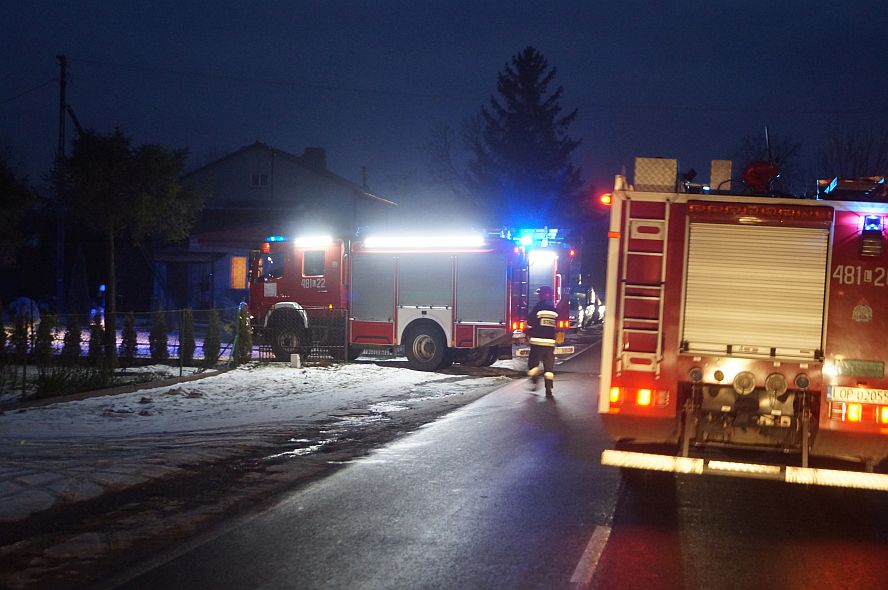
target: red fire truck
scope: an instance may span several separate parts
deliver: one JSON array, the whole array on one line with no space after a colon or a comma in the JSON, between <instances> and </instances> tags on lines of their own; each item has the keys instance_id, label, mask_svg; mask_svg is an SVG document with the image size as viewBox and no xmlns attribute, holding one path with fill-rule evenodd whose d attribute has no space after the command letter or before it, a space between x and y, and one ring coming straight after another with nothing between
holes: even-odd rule
<instances>
[{"instance_id":1,"label":"red fire truck","mask_svg":"<svg viewBox=\"0 0 888 590\"><path fill-rule=\"evenodd\" d=\"M704 473L772 478L794 483L888 489L888 477L878 465L888 456L888 338L888 255L883 248L888 207L884 179L821 182L818 199L730 195L730 161L713 161L713 181L706 187L678 181L676 160L637 158L634 185L618 175L612 197L599 413L618 449L603 451L602 462L609 465L697 474ZM676 455L643 452L632 444L675 445ZM762 451L755 462L737 461L736 449ZM856 469L836 460L859 462ZM723 449L735 449L727 461Z\"/></svg>"},{"instance_id":2,"label":"red fire truck","mask_svg":"<svg viewBox=\"0 0 888 590\"><path fill-rule=\"evenodd\" d=\"M371 236L350 242L326 237L308 237L291 240L271 235L252 259L249 304L257 338L270 344L277 359L286 361L293 353L307 353L312 341L312 327L339 311L344 313L345 332L340 343L348 347L348 357L354 359L365 349L403 346L412 368L435 371L454 362L483 367L511 354L513 340L522 335L527 309L536 303L536 283L553 285L559 295L568 282L559 269L558 260L570 254L562 248L520 243L504 235L491 237L479 235L449 236ZM567 297L563 297L561 324L566 329L568 320Z\"/></svg>"}]
</instances>

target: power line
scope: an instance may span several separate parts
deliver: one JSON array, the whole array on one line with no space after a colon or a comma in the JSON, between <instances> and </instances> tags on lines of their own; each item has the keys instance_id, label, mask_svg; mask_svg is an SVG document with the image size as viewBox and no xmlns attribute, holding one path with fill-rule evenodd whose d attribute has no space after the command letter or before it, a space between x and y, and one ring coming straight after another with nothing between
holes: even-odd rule
<instances>
[{"instance_id":1,"label":"power line","mask_svg":"<svg viewBox=\"0 0 888 590\"><path fill-rule=\"evenodd\" d=\"M152 72L162 74L183 76L195 78L254 83L282 87L302 87L328 91L362 93L428 99L441 99L476 102L486 100L477 96L457 95L438 93L425 93L365 87L320 84L274 79L248 77L236 75L162 68L133 64L128 64L85 59L70 59L70 61L92 65Z\"/></svg>"},{"instance_id":2,"label":"power line","mask_svg":"<svg viewBox=\"0 0 888 590\"><path fill-rule=\"evenodd\" d=\"M177 69L77 58L69 61L96 66L117 68L204 79L241 82L280 87L300 87L335 92L361 93L412 98L446 100L480 103L486 103L491 96L484 97L438 93L427 93L395 90L382 88L321 84L288 80L249 77L230 74ZM805 115L858 115L872 113L885 113L885 109L873 108L843 109L826 109L747 107L692 106L686 105L609 103L604 102L582 102L577 104L576 108L587 109L662 112L715 113Z\"/></svg>"},{"instance_id":3,"label":"power line","mask_svg":"<svg viewBox=\"0 0 888 590\"><path fill-rule=\"evenodd\" d=\"M579 103L576 108L643 111L694 112L713 112L751 114L787 114L810 115L853 115L886 112L882 109L818 109L749 107L716 107L694 106L677 106L650 104L646 105L636 104L586 103Z\"/></svg>"},{"instance_id":4,"label":"power line","mask_svg":"<svg viewBox=\"0 0 888 590\"><path fill-rule=\"evenodd\" d=\"M58 81L58 77L55 77L39 85L34 87L15 95L5 99L0 100L0 105L4 105L26 95L41 89L45 87Z\"/></svg>"}]
</instances>

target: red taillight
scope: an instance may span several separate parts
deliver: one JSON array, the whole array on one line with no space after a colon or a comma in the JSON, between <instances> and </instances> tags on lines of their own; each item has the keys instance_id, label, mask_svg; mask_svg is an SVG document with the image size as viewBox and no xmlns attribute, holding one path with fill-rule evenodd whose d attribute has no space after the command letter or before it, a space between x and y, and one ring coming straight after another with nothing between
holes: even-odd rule
<instances>
[{"instance_id":1,"label":"red taillight","mask_svg":"<svg viewBox=\"0 0 888 590\"><path fill-rule=\"evenodd\" d=\"M576 253L574 249L572 247L569 251L569 255L570 257L574 257Z\"/></svg>"},{"instance_id":2,"label":"red taillight","mask_svg":"<svg viewBox=\"0 0 888 590\"><path fill-rule=\"evenodd\" d=\"M652 402L652 391L649 389L639 389L637 393L637 397L636 401L637 405L642 406L650 406Z\"/></svg>"},{"instance_id":3,"label":"red taillight","mask_svg":"<svg viewBox=\"0 0 888 590\"><path fill-rule=\"evenodd\" d=\"M861 404L857 403L849 403L846 407L845 417L847 422L861 422L862 410Z\"/></svg>"},{"instance_id":4,"label":"red taillight","mask_svg":"<svg viewBox=\"0 0 888 590\"><path fill-rule=\"evenodd\" d=\"M612 201L612 194L610 193L605 193L600 196L600 202L604 205L611 205Z\"/></svg>"},{"instance_id":5,"label":"red taillight","mask_svg":"<svg viewBox=\"0 0 888 590\"><path fill-rule=\"evenodd\" d=\"M515 331L518 329L518 322L516 321L514 322L512 322L512 330Z\"/></svg>"},{"instance_id":6,"label":"red taillight","mask_svg":"<svg viewBox=\"0 0 888 590\"><path fill-rule=\"evenodd\" d=\"M269 253L271 249L270 244L271 243L266 242L264 242L260 250L264 253Z\"/></svg>"},{"instance_id":7,"label":"red taillight","mask_svg":"<svg viewBox=\"0 0 888 590\"><path fill-rule=\"evenodd\" d=\"M620 404L622 395L621 390L619 387L611 387L609 394L609 400L610 404Z\"/></svg>"},{"instance_id":8,"label":"red taillight","mask_svg":"<svg viewBox=\"0 0 888 590\"><path fill-rule=\"evenodd\" d=\"M525 326L525 322L523 321L522 320L519 324L519 329L524 330Z\"/></svg>"},{"instance_id":9,"label":"red taillight","mask_svg":"<svg viewBox=\"0 0 888 590\"><path fill-rule=\"evenodd\" d=\"M881 406L879 409L879 421L883 424L888 424L888 406Z\"/></svg>"}]
</instances>

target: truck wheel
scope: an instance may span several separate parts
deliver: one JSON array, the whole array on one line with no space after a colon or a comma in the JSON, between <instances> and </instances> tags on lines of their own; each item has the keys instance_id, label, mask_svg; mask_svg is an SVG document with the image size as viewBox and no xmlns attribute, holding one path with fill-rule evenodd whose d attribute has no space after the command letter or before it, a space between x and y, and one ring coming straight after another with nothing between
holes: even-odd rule
<instances>
[{"instance_id":1,"label":"truck wheel","mask_svg":"<svg viewBox=\"0 0 888 590\"><path fill-rule=\"evenodd\" d=\"M347 351L347 357L349 361L355 361L363 352L363 347L353 345L349 345Z\"/></svg>"},{"instance_id":2,"label":"truck wheel","mask_svg":"<svg viewBox=\"0 0 888 590\"><path fill-rule=\"evenodd\" d=\"M490 347L488 358L484 361L484 366L490 366L496 363L499 359L499 351L497 347Z\"/></svg>"},{"instance_id":3,"label":"truck wheel","mask_svg":"<svg viewBox=\"0 0 888 590\"><path fill-rule=\"evenodd\" d=\"M292 354L299 354L305 357L309 351L308 342L303 329L292 322L290 322L274 327L271 331L271 347L276 360L281 361L289 361Z\"/></svg>"},{"instance_id":4,"label":"truck wheel","mask_svg":"<svg viewBox=\"0 0 888 590\"><path fill-rule=\"evenodd\" d=\"M454 357L454 349L447 348L445 354L444 358L441 364L439 365L438 370L450 368L455 362Z\"/></svg>"},{"instance_id":5,"label":"truck wheel","mask_svg":"<svg viewBox=\"0 0 888 590\"><path fill-rule=\"evenodd\" d=\"M439 329L428 326L420 326L410 331L405 343L405 350L410 366L415 369L426 371L434 371L443 365L447 357L447 350L443 336Z\"/></svg>"},{"instance_id":6,"label":"truck wheel","mask_svg":"<svg viewBox=\"0 0 888 590\"><path fill-rule=\"evenodd\" d=\"M471 367L477 367L488 366L488 361L491 355L491 347L479 347L461 352L460 364Z\"/></svg>"}]
</instances>

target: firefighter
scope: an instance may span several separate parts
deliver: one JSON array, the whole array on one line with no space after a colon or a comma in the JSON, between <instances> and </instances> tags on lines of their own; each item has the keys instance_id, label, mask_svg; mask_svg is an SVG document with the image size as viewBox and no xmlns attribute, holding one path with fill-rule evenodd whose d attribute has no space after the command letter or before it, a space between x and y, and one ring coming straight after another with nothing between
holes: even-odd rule
<instances>
[{"instance_id":1,"label":"firefighter","mask_svg":"<svg viewBox=\"0 0 888 590\"><path fill-rule=\"evenodd\" d=\"M554 293L552 287L545 285L536 290L540 300L527 316L527 335L529 339L530 348L528 366L528 376L531 382L533 391L537 389L540 373L543 373L545 385L546 397L553 397L554 369L556 338L557 312L553 303ZM543 370L538 366L542 362Z\"/></svg>"}]
</instances>

